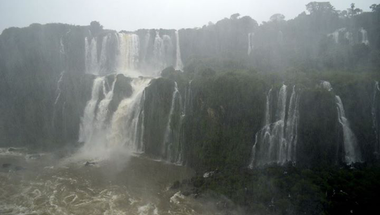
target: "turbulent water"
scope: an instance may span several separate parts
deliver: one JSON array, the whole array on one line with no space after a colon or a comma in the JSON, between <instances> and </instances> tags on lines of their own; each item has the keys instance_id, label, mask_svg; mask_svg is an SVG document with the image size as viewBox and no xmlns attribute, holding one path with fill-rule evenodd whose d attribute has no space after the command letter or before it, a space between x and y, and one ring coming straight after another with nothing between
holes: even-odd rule
<instances>
[{"instance_id":1,"label":"turbulent water","mask_svg":"<svg viewBox=\"0 0 380 215\"><path fill-rule=\"evenodd\" d=\"M142 139L143 131L143 108L144 90L151 80L150 78L133 78L131 82L132 90L132 95L122 100L118 106L109 123L106 123L106 118L109 114L109 105L113 97L115 85L118 76L114 76L114 80L111 87L107 93L106 81L106 77L98 77L94 79L91 98L87 103L81 123L79 141L85 143L82 151L86 154L88 158L108 158L112 152L121 150L127 153L140 153L144 152L144 145ZM99 99L103 93L103 100Z\"/></svg>"},{"instance_id":2,"label":"turbulent water","mask_svg":"<svg viewBox=\"0 0 380 215\"><path fill-rule=\"evenodd\" d=\"M284 164L291 161L296 162L297 131L299 116L298 110L299 102L299 96L295 85L293 86L291 95L288 102L288 87L284 84L280 89L277 96L277 100L274 99L273 90L269 90L266 100L265 125L257 134L256 132L255 141L252 150L250 166L251 167L274 163L280 164Z\"/></svg>"},{"instance_id":3,"label":"turbulent water","mask_svg":"<svg viewBox=\"0 0 380 215\"><path fill-rule=\"evenodd\" d=\"M117 109L112 118L108 142L108 147L114 147L118 145L122 145L127 147L129 151L136 152L144 152L144 145L142 139L144 129L143 124L143 120L144 90L151 80L146 78L140 78L132 80L132 87L134 92L131 97L123 99L120 103Z\"/></svg>"},{"instance_id":4,"label":"turbulent water","mask_svg":"<svg viewBox=\"0 0 380 215\"><path fill-rule=\"evenodd\" d=\"M35 214L51 214L64 215L78 214L107 215L122 214L126 215L171 214L220 214L212 204L208 204L199 201L190 196L186 197L178 190L169 189L174 181L187 179L194 174L192 170L184 167L158 162L142 157L119 157L127 161L120 165L120 159L111 159L85 165L85 160L79 160L69 157L59 159L51 154L32 154L25 149L10 149L0 148L0 196L0 214L4 215Z\"/></svg>"}]
</instances>

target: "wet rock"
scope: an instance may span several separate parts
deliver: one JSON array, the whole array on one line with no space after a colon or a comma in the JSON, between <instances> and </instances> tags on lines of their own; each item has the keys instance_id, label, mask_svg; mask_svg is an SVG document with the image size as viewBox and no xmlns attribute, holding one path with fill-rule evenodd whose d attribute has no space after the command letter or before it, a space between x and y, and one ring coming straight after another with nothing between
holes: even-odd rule
<instances>
[{"instance_id":1,"label":"wet rock","mask_svg":"<svg viewBox=\"0 0 380 215\"><path fill-rule=\"evenodd\" d=\"M186 197L191 195L192 194L194 193L189 189L185 189L187 190L182 191L183 196L187 196Z\"/></svg>"},{"instance_id":2,"label":"wet rock","mask_svg":"<svg viewBox=\"0 0 380 215\"><path fill-rule=\"evenodd\" d=\"M14 169L14 171L21 171L27 169L21 166L16 166Z\"/></svg>"},{"instance_id":3,"label":"wet rock","mask_svg":"<svg viewBox=\"0 0 380 215\"><path fill-rule=\"evenodd\" d=\"M2 168L10 168L12 165L9 163L4 163L3 165L2 163Z\"/></svg>"},{"instance_id":4,"label":"wet rock","mask_svg":"<svg viewBox=\"0 0 380 215\"><path fill-rule=\"evenodd\" d=\"M96 165L96 162L86 161L84 165L85 166L92 166Z\"/></svg>"},{"instance_id":5,"label":"wet rock","mask_svg":"<svg viewBox=\"0 0 380 215\"><path fill-rule=\"evenodd\" d=\"M180 182L179 181L175 181L170 188L171 190L175 190L180 188L181 186Z\"/></svg>"},{"instance_id":6,"label":"wet rock","mask_svg":"<svg viewBox=\"0 0 380 215\"><path fill-rule=\"evenodd\" d=\"M14 148L10 148L9 147L8 152L14 152L18 150Z\"/></svg>"},{"instance_id":7,"label":"wet rock","mask_svg":"<svg viewBox=\"0 0 380 215\"><path fill-rule=\"evenodd\" d=\"M29 159L37 159L41 158L41 155L39 154L31 154L26 157Z\"/></svg>"},{"instance_id":8,"label":"wet rock","mask_svg":"<svg viewBox=\"0 0 380 215\"><path fill-rule=\"evenodd\" d=\"M215 172L213 171L209 171L211 172L207 172L203 174L203 178L208 178L213 176Z\"/></svg>"},{"instance_id":9,"label":"wet rock","mask_svg":"<svg viewBox=\"0 0 380 215\"><path fill-rule=\"evenodd\" d=\"M192 177L192 181L191 179L193 185L195 188L199 188L203 185L205 181L204 182L204 178L200 177L194 177L193 179Z\"/></svg>"}]
</instances>

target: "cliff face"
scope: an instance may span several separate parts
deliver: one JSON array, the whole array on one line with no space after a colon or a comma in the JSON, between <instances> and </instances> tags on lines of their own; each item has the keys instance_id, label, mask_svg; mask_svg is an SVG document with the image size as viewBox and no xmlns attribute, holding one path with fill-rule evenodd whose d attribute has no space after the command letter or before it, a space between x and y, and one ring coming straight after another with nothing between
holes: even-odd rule
<instances>
[{"instance_id":1,"label":"cliff face","mask_svg":"<svg viewBox=\"0 0 380 215\"><path fill-rule=\"evenodd\" d=\"M57 142L74 140L77 135L79 122L79 117L82 113L86 98L85 86L89 79L83 76L84 63L83 58L83 28L59 24L53 24L43 25L34 24L24 29L13 28L5 30L1 36L0 42L2 87L1 101L2 105L1 120L2 145L12 144L17 145L34 144L38 142L45 144L51 144L52 137Z\"/></svg>"},{"instance_id":2,"label":"cliff face","mask_svg":"<svg viewBox=\"0 0 380 215\"><path fill-rule=\"evenodd\" d=\"M200 169L214 169L224 165L235 167L259 166L274 163L282 164L294 162L298 165L340 164L352 159L358 161L376 161L379 150L379 92L375 80L380 80L376 74L343 73L339 72L321 73L314 72L304 73L300 71L343 68L372 70L378 68L376 62L379 46L377 22L373 12L345 21L331 17L331 25L321 25L310 15L301 15L294 20L266 23L260 26L252 19L248 17L225 19L198 29L164 30L139 30L135 32L116 32L91 25L82 27L61 24L33 25L22 29L14 28L6 29L0 37L0 145L19 145L53 147L72 142L91 140L93 131L104 131L116 135L111 142L119 139L121 144L131 144L136 151L175 163L185 163ZM151 80L136 78L140 76L155 77L160 74L161 78ZM332 90L323 87L322 81L329 81L332 86ZM121 115L122 105L130 116ZM360 151L360 155L350 152L348 148ZM133 135L132 139L125 141L124 135ZM282 69L293 72L271 72ZM254 72L253 67L263 72ZM362 20L372 20L370 24Z\"/></svg>"}]
</instances>

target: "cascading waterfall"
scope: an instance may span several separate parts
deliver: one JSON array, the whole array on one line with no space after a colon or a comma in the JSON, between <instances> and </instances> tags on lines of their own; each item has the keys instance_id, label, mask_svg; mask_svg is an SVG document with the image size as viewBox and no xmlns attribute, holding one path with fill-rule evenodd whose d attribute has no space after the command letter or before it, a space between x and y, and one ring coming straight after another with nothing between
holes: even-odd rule
<instances>
[{"instance_id":1,"label":"cascading waterfall","mask_svg":"<svg viewBox=\"0 0 380 215\"><path fill-rule=\"evenodd\" d=\"M108 147L124 146L132 152L136 153L140 153L144 152L144 148L142 136L143 136L144 125L143 124L144 114L143 110L144 106L144 90L148 85L151 79L145 78L134 78L131 83L133 90L132 95L128 98L123 99L120 103L112 118L111 128L110 129L108 143Z\"/></svg>"},{"instance_id":2,"label":"cascading waterfall","mask_svg":"<svg viewBox=\"0 0 380 215\"><path fill-rule=\"evenodd\" d=\"M138 35L134 34L130 34L120 33L118 34L119 42L119 48L118 65L118 69L123 72L130 70L134 70L138 68L139 62L139 49L140 43Z\"/></svg>"},{"instance_id":3,"label":"cascading waterfall","mask_svg":"<svg viewBox=\"0 0 380 215\"><path fill-rule=\"evenodd\" d=\"M339 43L340 41L340 34L346 31L346 28L340 28L342 29L337 29L337 30L330 34L328 35L331 36L332 36L334 40L335 43Z\"/></svg>"},{"instance_id":4,"label":"cascading waterfall","mask_svg":"<svg viewBox=\"0 0 380 215\"><path fill-rule=\"evenodd\" d=\"M95 112L97 107L98 101L100 97L100 92L102 91L103 83L105 79L105 77L98 77L94 79L94 80L92 88L91 99L88 101L84 111L84 114L81 120L80 130L79 135L79 140L80 142L84 142L86 143L91 141L94 131L95 127L94 122L96 114Z\"/></svg>"},{"instance_id":5,"label":"cascading waterfall","mask_svg":"<svg viewBox=\"0 0 380 215\"><path fill-rule=\"evenodd\" d=\"M85 59L86 73L89 74L98 74L98 65L97 60L98 62L97 51L97 41L95 37L90 39L91 38L86 37L85 40Z\"/></svg>"},{"instance_id":6,"label":"cascading waterfall","mask_svg":"<svg viewBox=\"0 0 380 215\"><path fill-rule=\"evenodd\" d=\"M364 45L369 45L368 36L367 31L363 28L360 29L361 37L361 43L366 44Z\"/></svg>"},{"instance_id":7,"label":"cascading waterfall","mask_svg":"<svg viewBox=\"0 0 380 215\"><path fill-rule=\"evenodd\" d=\"M184 109L184 113L187 114L190 110L191 112L192 102L192 81L194 80L190 80L186 89L185 98Z\"/></svg>"},{"instance_id":8,"label":"cascading waterfall","mask_svg":"<svg viewBox=\"0 0 380 215\"><path fill-rule=\"evenodd\" d=\"M176 62L175 69L178 70L182 71L183 69L183 64L181 58L180 46L179 35L178 31L175 31L176 39Z\"/></svg>"},{"instance_id":9,"label":"cascading waterfall","mask_svg":"<svg viewBox=\"0 0 380 215\"><path fill-rule=\"evenodd\" d=\"M355 134L352 131L350 127L349 122L345 115L345 112L343 104L340 97L336 95L335 97L336 105L337 103L338 119L339 123L342 125L344 142L345 160L346 164L353 164L351 163L361 162L361 155Z\"/></svg>"},{"instance_id":10,"label":"cascading waterfall","mask_svg":"<svg viewBox=\"0 0 380 215\"><path fill-rule=\"evenodd\" d=\"M280 45L281 44L283 43L283 32L281 31L278 32L277 41Z\"/></svg>"},{"instance_id":11,"label":"cascading waterfall","mask_svg":"<svg viewBox=\"0 0 380 215\"><path fill-rule=\"evenodd\" d=\"M143 40L142 44L140 44L140 39L138 35L134 33L109 33L103 36L85 37L85 65L86 73L99 76L109 74L115 72L126 74L131 77L137 77L143 75L158 76L160 71L168 66L173 66L177 70L183 70L180 47L180 40L178 31L174 31L176 38L176 44L174 44L171 36L165 34L161 36L159 31L157 30L152 44L150 38L150 31L148 31Z\"/></svg>"},{"instance_id":12,"label":"cascading waterfall","mask_svg":"<svg viewBox=\"0 0 380 215\"><path fill-rule=\"evenodd\" d=\"M89 74L97 75L106 74L108 73L109 61L107 54L111 41L112 34L106 34L102 39L100 51L100 55L98 55L98 46L97 48L98 42L97 43L98 38L96 37L92 37L91 39L88 37L85 38L85 59L86 73Z\"/></svg>"},{"instance_id":13,"label":"cascading waterfall","mask_svg":"<svg viewBox=\"0 0 380 215\"><path fill-rule=\"evenodd\" d=\"M65 50L62 38L60 40L60 51L59 51L61 55L65 55Z\"/></svg>"},{"instance_id":14,"label":"cascading waterfall","mask_svg":"<svg viewBox=\"0 0 380 215\"><path fill-rule=\"evenodd\" d=\"M339 37L340 31L334 31L336 32L332 33L333 38L335 42L335 43L339 43Z\"/></svg>"},{"instance_id":15,"label":"cascading waterfall","mask_svg":"<svg viewBox=\"0 0 380 215\"><path fill-rule=\"evenodd\" d=\"M293 87L289 105L286 124L286 130L285 137L286 141L284 143L282 147L282 153L280 153L280 162L283 163L290 161L296 161L296 151L298 136L298 127L299 111L298 106L299 108L299 96L296 90L294 85Z\"/></svg>"},{"instance_id":16,"label":"cascading waterfall","mask_svg":"<svg viewBox=\"0 0 380 215\"><path fill-rule=\"evenodd\" d=\"M173 90L171 105L168 117L167 125L165 130L164 139L162 146L162 153L166 159L169 161L171 161L176 158L174 158L172 157L175 152L173 152L174 146L175 143L173 143L175 138L173 138L173 130L171 126L172 119L175 107L175 104L178 93L179 95L178 87L176 82L173 83L175 83L174 88L174 92Z\"/></svg>"},{"instance_id":17,"label":"cascading waterfall","mask_svg":"<svg viewBox=\"0 0 380 215\"><path fill-rule=\"evenodd\" d=\"M344 150L345 154L345 161L347 164L351 164L357 162L361 162L361 155L359 147L356 138L355 134L352 131L350 127L349 122L345 115L345 112L343 104L340 97L337 95L335 95L335 100L337 107L338 116L338 120L342 127L343 133ZM321 81L320 86L324 89L328 91L332 91L333 89L329 81Z\"/></svg>"},{"instance_id":18,"label":"cascading waterfall","mask_svg":"<svg viewBox=\"0 0 380 215\"><path fill-rule=\"evenodd\" d=\"M164 45L162 62L161 63L162 67L161 68L163 69L169 65L172 65L174 68L175 66L175 60L177 59L172 59L172 57L174 57L175 46L174 48L171 37L168 35L163 35L162 40L163 38L163 45Z\"/></svg>"},{"instance_id":19,"label":"cascading waterfall","mask_svg":"<svg viewBox=\"0 0 380 215\"><path fill-rule=\"evenodd\" d=\"M107 56L107 46L109 38L109 35L107 35L103 37L102 42L100 53L100 56L97 67L98 68L98 72L95 74L102 74L106 72Z\"/></svg>"},{"instance_id":20,"label":"cascading waterfall","mask_svg":"<svg viewBox=\"0 0 380 215\"><path fill-rule=\"evenodd\" d=\"M253 41L254 33L248 33L248 53L246 54L250 55L253 50L254 46Z\"/></svg>"},{"instance_id":21,"label":"cascading waterfall","mask_svg":"<svg viewBox=\"0 0 380 215\"><path fill-rule=\"evenodd\" d=\"M377 101L378 99L378 92L380 92L379 84L378 81L375 81L373 93L373 97L371 111L372 116L373 128L375 135L376 139L375 146L375 153L377 153L377 155L380 151L380 143L379 130L380 126L378 120L378 115L379 105Z\"/></svg>"},{"instance_id":22,"label":"cascading waterfall","mask_svg":"<svg viewBox=\"0 0 380 215\"><path fill-rule=\"evenodd\" d=\"M157 68L161 68L165 67L164 58L164 42L162 38L160 36L158 31L156 31L156 35L154 41L153 53L154 59L154 64L155 64Z\"/></svg>"},{"instance_id":23,"label":"cascading waterfall","mask_svg":"<svg viewBox=\"0 0 380 215\"><path fill-rule=\"evenodd\" d=\"M61 88L62 80L63 82L63 77L65 73L65 71L62 71L60 74L60 76L57 82L57 86L56 91L57 96L55 100L54 104L55 106L58 102L60 98L62 92Z\"/></svg>"},{"instance_id":24,"label":"cascading waterfall","mask_svg":"<svg viewBox=\"0 0 380 215\"><path fill-rule=\"evenodd\" d=\"M296 162L296 153L297 135L299 115L298 107L299 105L299 96L296 88L294 85L293 87L288 106L287 105L287 86L283 85L278 92L277 105L274 111L273 110L274 107L272 95L272 88L268 93L266 99L265 121L265 125L255 136L255 141L252 150L251 160L249 166L251 168L262 165L274 163L281 164L281 165L291 161ZM273 111L275 114L276 115L272 116ZM273 118L275 121L272 123Z\"/></svg>"},{"instance_id":25,"label":"cascading waterfall","mask_svg":"<svg viewBox=\"0 0 380 215\"><path fill-rule=\"evenodd\" d=\"M353 38L352 33L347 31L344 36L345 36L345 37L349 42L351 45L353 42Z\"/></svg>"},{"instance_id":26,"label":"cascading waterfall","mask_svg":"<svg viewBox=\"0 0 380 215\"><path fill-rule=\"evenodd\" d=\"M62 71L60 74L60 76L57 82L56 93L56 98L54 102L53 112L52 121L52 127L56 126L55 125L55 118L56 110L56 106L60 99L62 91L61 87L63 79L63 77L65 73L65 71Z\"/></svg>"},{"instance_id":27,"label":"cascading waterfall","mask_svg":"<svg viewBox=\"0 0 380 215\"><path fill-rule=\"evenodd\" d=\"M115 76L111 87L107 93L107 86L106 88L107 81L103 81L103 89L104 99L100 101L98 105L98 109L96 117L96 126L97 130L103 130L105 125L106 117L107 119L108 109L109 105L112 100L113 97L115 84L117 80L116 76Z\"/></svg>"},{"instance_id":28,"label":"cascading waterfall","mask_svg":"<svg viewBox=\"0 0 380 215\"><path fill-rule=\"evenodd\" d=\"M142 48L142 54L143 58L142 59L142 63L146 64L147 60L147 56L149 44L151 36L150 31L148 30L144 38L144 44Z\"/></svg>"},{"instance_id":29,"label":"cascading waterfall","mask_svg":"<svg viewBox=\"0 0 380 215\"><path fill-rule=\"evenodd\" d=\"M144 152L143 137L143 133L144 127L143 122L144 118L143 114L144 100L144 90L150 81L151 79L141 77L132 79L131 84L133 91L131 96L122 100L117 109L112 115L111 122L106 124L105 122L108 115L108 107L113 97L117 77L116 74L112 84L112 86L107 92L106 77L97 77L94 81L92 91L92 96L90 100L86 105L80 128L80 141L85 143L83 149L88 154L92 154L96 157L107 157L108 153L121 150L130 153L139 153ZM104 98L99 102L101 94L103 92Z\"/></svg>"}]
</instances>

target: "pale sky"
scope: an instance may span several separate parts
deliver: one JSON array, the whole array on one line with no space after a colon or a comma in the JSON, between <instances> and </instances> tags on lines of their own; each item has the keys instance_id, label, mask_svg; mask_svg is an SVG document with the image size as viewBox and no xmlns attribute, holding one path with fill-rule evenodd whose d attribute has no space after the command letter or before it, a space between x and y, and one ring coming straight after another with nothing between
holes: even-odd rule
<instances>
[{"instance_id":1,"label":"pale sky","mask_svg":"<svg viewBox=\"0 0 380 215\"><path fill-rule=\"evenodd\" d=\"M0 0L0 32L9 27L26 27L33 23L65 23L79 25L87 25L94 20L99 21L106 29L123 30L132 31L143 28L158 28L173 29L201 27L210 21L214 23L226 17L229 18L231 14L239 13L243 16L248 15L260 23L269 20L270 16L276 13L281 13L285 15L287 20L295 17L299 14L305 11L305 5L313 0ZM331 4L338 10L343 10L348 8L352 2L359 8L365 11L370 11L369 6L373 4L380 4L380 0L330 0Z\"/></svg>"}]
</instances>

